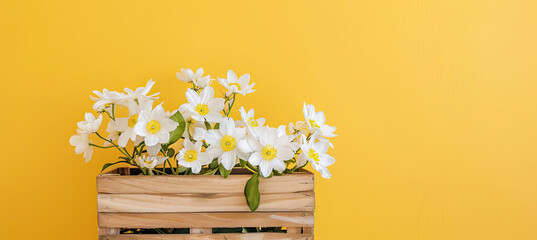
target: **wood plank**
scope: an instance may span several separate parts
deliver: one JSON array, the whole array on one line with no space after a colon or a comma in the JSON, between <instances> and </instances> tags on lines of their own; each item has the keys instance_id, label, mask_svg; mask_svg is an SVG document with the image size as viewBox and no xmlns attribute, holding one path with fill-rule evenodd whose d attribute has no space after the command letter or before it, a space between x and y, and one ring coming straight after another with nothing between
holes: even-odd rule
<instances>
[{"instance_id":1,"label":"wood plank","mask_svg":"<svg viewBox=\"0 0 537 240\"><path fill-rule=\"evenodd\" d=\"M100 227L115 228L210 228L255 227L314 227L314 216L313 212L258 212L250 213L243 212L241 213L98 213L98 222Z\"/></svg>"},{"instance_id":2,"label":"wood plank","mask_svg":"<svg viewBox=\"0 0 537 240\"><path fill-rule=\"evenodd\" d=\"M225 180L221 176L207 175L170 175L148 176L139 175L131 176L122 176L110 174L105 174L97 176L97 191L100 193L181 193L185 194L202 193L243 193L245 184L251 176L250 174L231 175ZM266 179L260 179L260 191L263 193L287 193L294 192L313 191L314 187L314 175L309 172L300 172L281 176L276 176Z\"/></svg>"},{"instance_id":3,"label":"wood plank","mask_svg":"<svg viewBox=\"0 0 537 240\"><path fill-rule=\"evenodd\" d=\"M300 227L287 227L287 234L301 234L302 232L302 228Z\"/></svg>"},{"instance_id":4,"label":"wood plank","mask_svg":"<svg viewBox=\"0 0 537 240\"><path fill-rule=\"evenodd\" d=\"M190 234L212 234L212 228L190 228Z\"/></svg>"},{"instance_id":5,"label":"wood plank","mask_svg":"<svg viewBox=\"0 0 537 240\"><path fill-rule=\"evenodd\" d=\"M303 230L303 234L314 234L314 228L312 227L304 227Z\"/></svg>"},{"instance_id":6,"label":"wood plank","mask_svg":"<svg viewBox=\"0 0 537 240\"><path fill-rule=\"evenodd\" d=\"M237 233L231 234L163 234L164 235L156 234L126 234L107 236L100 236L99 240L262 240L314 240L313 235L307 234L298 234L276 233L249 233L245 234Z\"/></svg>"},{"instance_id":7,"label":"wood plank","mask_svg":"<svg viewBox=\"0 0 537 240\"><path fill-rule=\"evenodd\" d=\"M98 194L97 198L98 212L250 212L243 193L238 194ZM314 192L299 192L297 193L287 193L261 194L261 202L257 212L270 211L314 211L315 203Z\"/></svg>"},{"instance_id":8,"label":"wood plank","mask_svg":"<svg viewBox=\"0 0 537 240\"><path fill-rule=\"evenodd\" d=\"M107 228L99 227L98 231L99 235L111 235L120 234L120 228Z\"/></svg>"}]
</instances>

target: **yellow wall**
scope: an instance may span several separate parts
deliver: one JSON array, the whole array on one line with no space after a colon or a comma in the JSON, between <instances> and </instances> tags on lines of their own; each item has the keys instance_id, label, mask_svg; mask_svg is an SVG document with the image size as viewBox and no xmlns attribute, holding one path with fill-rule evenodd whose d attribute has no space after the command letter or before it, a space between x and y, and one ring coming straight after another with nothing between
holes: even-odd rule
<instances>
[{"instance_id":1,"label":"yellow wall","mask_svg":"<svg viewBox=\"0 0 537 240\"><path fill-rule=\"evenodd\" d=\"M92 161L86 164L67 142L84 112L91 110L90 90L106 88L115 90L143 85L150 78L154 79L168 110L184 102L185 85L176 79L175 72L181 67L202 67L214 76L224 76L227 68L242 73L249 72L256 83L256 93L241 99L238 104L256 108L256 114L267 117L272 126L302 119L302 101L314 104L326 113L329 123L338 127L333 154L338 161L331 168L333 180L317 178L316 239L537 239L537 93L537 22L535 1L378 1L183 1L0 1L0 8L0 129L1 169L0 180L0 233L3 239L97 239L95 178L104 162L114 160L114 151L97 151Z\"/></svg>"}]
</instances>

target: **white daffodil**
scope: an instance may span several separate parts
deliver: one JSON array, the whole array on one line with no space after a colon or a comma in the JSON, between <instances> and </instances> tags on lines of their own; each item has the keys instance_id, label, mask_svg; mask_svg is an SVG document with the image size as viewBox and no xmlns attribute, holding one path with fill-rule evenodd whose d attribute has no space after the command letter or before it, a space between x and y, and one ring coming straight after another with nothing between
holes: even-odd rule
<instances>
[{"instance_id":1,"label":"white daffodil","mask_svg":"<svg viewBox=\"0 0 537 240\"><path fill-rule=\"evenodd\" d=\"M92 91L98 97L91 96L90 94L90 99L94 101L95 101L95 103L93 107L93 109L99 112L101 112L105 110L113 104L123 104L125 99L125 95L114 91L110 91L105 88L102 93L96 90Z\"/></svg>"},{"instance_id":2,"label":"white daffodil","mask_svg":"<svg viewBox=\"0 0 537 240\"><path fill-rule=\"evenodd\" d=\"M338 136L333 132L337 129L336 128L325 124L326 120L325 117L324 112L320 111L321 112L315 112L315 107L312 105L306 105L306 103L304 103L303 113L306 120L306 123L311 132L314 133L318 131L320 131L320 135L323 137L333 137Z\"/></svg>"},{"instance_id":3,"label":"white daffodil","mask_svg":"<svg viewBox=\"0 0 537 240\"><path fill-rule=\"evenodd\" d=\"M180 112L185 114L191 116L194 120L203 122L206 121L213 123L217 123L221 121L223 116L220 112L224 109L224 99L220 98L213 98L214 94L214 91L212 87L208 87L203 89L198 96L197 92L191 89L187 89L186 96L188 102L180 106L179 109Z\"/></svg>"},{"instance_id":4,"label":"white daffodil","mask_svg":"<svg viewBox=\"0 0 537 240\"><path fill-rule=\"evenodd\" d=\"M246 112L243 106L239 110L242 119L245 124L249 134L256 137L255 130L256 129L264 125L266 119L262 118L255 119L255 113L253 108Z\"/></svg>"},{"instance_id":5,"label":"white daffodil","mask_svg":"<svg viewBox=\"0 0 537 240\"><path fill-rule=\"evenodd\" d=\"M285 162L283 162L293 158L295 154L292 149L288 136L286 135L279 136L277 129L265 127L262 127L262 129L259 133L259 141L249 141L249 145L254 152L249 158L248 161L255 166L259 166L262 177L269 177L273 170L275 170L281 173L287 168Z\"/></svg>"},{"instance_id":6,"label":"white daffodil","mask_svg":"<svg viewBox=\"0 0 537 240\"><path fill-rule=\"evenodd\" d=\"M197 81L197 79L201 78L203 74L203 68L201 68L197 69L195 73L189 68L185 69L181 69L180 71L182 72L177 72L176 75L178 79L184 82L190 83L191 82Z\"/></svg>"},{"instance_id":7,"label":"white daffodil","mask_svg":"<svg viewBox=\"0 0 537 240\"><path fill-rule=\"evenodd\" d=\"M102 115L99 115L96 119L95 116L91 113L85 113L84 119L86 120L78 122L77 123L78 129L80 133L85 134L91 134L96 132L99 128L103 120Z\"/></svg>"},{"instance_id":8,"label":"white daffodil","mask_svg":"<svg viewBox=\"0 0 537 240\"><path fill-rule=\"evenodd\" d=\"M145 144L149 147L159 145L163 143L167 143L170 138L170 132L174 130L179 124L171 119L166 117L166 113L160 104L151 111L145 109L141 111L138 117L138 121L134 127L135 133L139 135L144 137Z\"/></svg>"},{"instance_id":9,"label":"white daffodil","mask_svg":"<svg viewBox=\"0 0 537 240\"><path fill-rule=\"evenodd\" d=\"M212 156L218 156L218 162L223 165L226 170L231 170L236 163L238 157L242 159L246 159L246 154L245 149L241 149L241 144L239 143L246 141L244 138L246 134L246 130L243 128L235 128L235 124L233 118L225 118L221 121L219 129L213 129L209 130L205 136L206 140L210 145L206 152L207 152Z\"/></svg>"},{"instance_id":10,"label":"white daffodil","mask_svg":"<svg viewBox=\"0 0 537 240\"><path fill-rule=\"evenodd\" d=\"M137 159L139 164L142 168L153 169L158 165L162 164L168 158L163 156L149 155L145 155L143 156L139 156Z\"/></svg>"},{"instance_id":11,"label":"white daffodil","mask_svg":"<svg viewBox=\"0 0 537 240\"><path fill-rule=\"evenodd\" d=\"M140 112L144 109L147 113L151 111L153 101L149 100L136 102L134 99L129 99L127 104L129 111L129 118L116 118L116 126L117 130L121 132L118 142L119 146L124 147L127 145L129 138L131 141L135 141L137 136L136 132L134 128L138 122Z\"/></svg>"},{"instance_id":12,"label":"white daffodil","mask_svg":"<svg viewBox=\"0 0 537 240\"><path fill-rule=\"evenodd\" d=\"M89 138L89 134L78 134L73 136L69 139L69 143L73 146L75 146L75 153L78 154L82 154L83 152L83 157L85 158L85 162L89 162L90 161L93 154L94 150L90 144L91 142Z\"/></svg>"},{"instance_id":13,"label":"white daffodil","mask_svg":"<svg viewBox=\"0 0 537 240\"><path fill-rule=\"evenodd\" d=\"M227 75L227 79L220 78L218 79L219 83L225 87L228 91L227 94L228 96L232 93L240 94L245 95L254 92L253 88L255 84L256 83L249 84L250 78L250 74L246 74L242 75L239 79L237 76L232 70L228 70Z\"/></svg>"},{"instance_id":14,"label":"white daffodil","mask_svg":"<svg viewBox=\"0 0 537 240\"><path fill-rule=\"evenodd\" d=\"M157 95L160 93L156 93L151 95L147 95L155 83L151 78L147 83L145 87L139 87L135 90L134 91L128 88L123 89L126 93L126 97L125 95L126 100L132 100L137 103L141 105L143 105L145 101L153 101L158 99ZM128 107L128 103L127 101L127 105Z\"/></svg>"},{"instance_id":15,"label":"white daffodil","mask_svg":"<svg viewBox=\"0 0 537 240\"><path fill-rule=\"evenodd\" d=\"M297 166L300 167L304 166L308 161L311 163L313 168L317 171L321 173L322 177L326 178L330 178L332 174L328 171L327 167L335 163L335 159L331 156L326 153L329 147L330 142L326 141L317 141L313 137L308 141L305 136L302 136L301 151L302 151L298 158L297 162Z\"/></svg>"},{"instance_id":16,"label":"white daffodil","mask_svg":"<svg viewBox=\"0 0 537 240\"><path fill-rule=\"evenodd\" d=\"M105 138L111 141L114 141L118 139L121 133L117 128L117 122L113 120L110 120L107 127L106 132L108 132L109 133L107 137ZM111 145L108 141L104 141L104 146L109 146Z\"/></svg>"},{"instance_id":17,"label":"white daffodil","mask_svg":"<svg viewBox=\"0 0 537 240\"><path fill-rule=\"evenodd\" d=\"M204 122L195 120L189 115L191 114L185 114L183 116L188 127L184 132L182 136L183 136L183 138L187 139L194 136L196 128L200 128L204 130L206 130L206 126L205 126Z\"/></svg>"},{"instance_id":18,"label":"white daffodil","mask_svg":"<svg viewBox=\"0 0 537 240\"><path fill-rule=\"evenodd\" d=\"M195 144L186 138L184 142L184 147L179 153L178 164L187 168L191 168L193 173L199 173L203 165L206 165L212 162L212 156L205 152L202 152L202 142L198 140Z\"/></svg>"},{"instance_id":19,"label":"white daffodil","mask_svg":"<svg viewBox=\"0 0 537 240\"><path fill-rule=\"evenodd\" d=\"M306 123L302 121L297 121L297 122L293 124L292 122L290 123L289 124L289 130L292 135L299 135L303 134L304 135L308 135L309 132L308 127Z\"/></svg>"},{"instance_id":20,"label":"white daffodil","mask_svg":"<svg viewBox=\"0 0 537 240\"><path fill-rule=\"evenodd\" d=\"M211 79L210 75L206 75L208 76L198 78L193 81L195 86L199 88L205 88L210 86L214 79Z\"/></svg>"}]
</instances>

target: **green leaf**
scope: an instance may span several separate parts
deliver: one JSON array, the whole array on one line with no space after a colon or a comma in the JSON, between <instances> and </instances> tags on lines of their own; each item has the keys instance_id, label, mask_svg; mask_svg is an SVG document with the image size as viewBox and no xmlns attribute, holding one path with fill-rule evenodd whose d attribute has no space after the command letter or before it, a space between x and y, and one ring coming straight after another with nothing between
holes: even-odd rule
<instances>
[{"instance_id":1,"label":"green leaf","mask_svg":"<svg viewBox=\"0 0 537 240\"><path fill-rule=\"evenodd\" d=\"M107 163L103 165L103 167L101 171L102 172L107 168L113 165L121 163L130 163L126 161L119 161L117 162L111 163Z\"/></svg>"},{"instance_id":2,"label":"green leaf","mask_svg":"<svg viewBox=\"0 0 537 240\"><path fill-rule=\"evenodd\" d=\"M248 163L244 160L240 159L240 166L243 168L245 168L247 164Z\"/></svg>"},{"instance_id":3,"label":"green leaf","mask_svg":"<svg viewBox=\"0 0 537 240\"><path fill-rule=\"evenodd\" d=\"M165 149L167 149L167 147L171 145L180 139L184 132L185 131L186 123L183 117L180 113L178 110L177 112L170 117L170 119L180 124L176 127L176 129L170 132L170 139L168 143L166 144L165 145Z\"/></svg>"},{"instance_id":4,"label":"green leaf","mask_svg":"<svg viewBox=\"0 0 537 240\"><path fill-rule=\"evenodd\" d=\"M219 168L220 175L225 178L227 178L231 172L231 170L224 169L226 168L222 165L220 165Z\"/></svg>"},{"instance_id":5,"label":"green leaf","mask_svg":"<svg viewBox=\"0 0 537 240\"><path fill-rule=\"evenodd\" d=\"M182 166L178 168L178 172L181 173L186 172L184 171L188 170L188 168Z\"/></svg>"},{"instance_id":6,"label":"green leaf","mask_svg":"<svg viewBox=\"0 0 537 240\"><path fill-rule=\"evenodd\" d=\"M205 121L204 123L207 129L208 130L212 129L212 128L209 122Z\"/></svg>"},{"instance_id":7,"label":"green leaf","mask_svg":"<svg viewBox=\"0 0 537 240\"><path fill-rule=\"evenodd\" d=\"M216 157L214 160L213 158L213 161L209 164L209 168L212 169L216 169L218 166L219 165L218 160Z\"/></svg>"},{"instance_id":8,"label":"green leaf","mask_svg":"<svg viewBox=\"0 0 537 240\"><path fill-rule=\"evenodd\" d=\"M253 212L259 207L260 201L259 180L259 173L256 173L252 175L252 176L247 182L245 186L244 193L249 209Z\"/></svg>"},{"instance_id":9,"label":"green leaf","mask_svg":"<svg viewBox=\"0 0 537 240\"><path fill-rule=\"evenodd\" d=\"M214 129L219 129L220 123L216 123Z\"/></svg>"},{"instance_id":10,"label":"green leaf","mask_svg":"<svg viewBox=\"0 0 537 240\"><path fill-rule=\"evenodd\" d=\"M173 148L169 148L167 151L167 155L169 158L173 158L173 157L175 154L175 150Z\"/></svg>"}]
</instances>

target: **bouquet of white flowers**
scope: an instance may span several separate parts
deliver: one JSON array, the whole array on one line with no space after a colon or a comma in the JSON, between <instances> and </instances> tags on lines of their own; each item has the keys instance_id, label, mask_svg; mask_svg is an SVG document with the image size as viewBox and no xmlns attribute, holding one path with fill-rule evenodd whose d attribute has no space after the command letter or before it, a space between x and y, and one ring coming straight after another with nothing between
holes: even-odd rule
<instances>
[{"instance_id":1,"label":"bouquet of white flowers","mask_svg":"<svg viewBox=\"0 0 537 240\"><path fill-rule=\"evenodd\" d=\"M145 87L140 87L135 90L125 88L123 93L105 90L92 92L97 96L89 96L95 103L92 108L97 112L98 118L91 113L86 113L83 121L77 123L77 134L70 138L70 144L75 147L75 152L83 155L87 163L91 158L94 148L114 148L121 153L119 161L105 164L102 170L119 163L127 164L139 169L143 175L190 175L197 174L210 175L219 174L226 178L234 168L246 168L254 174L245 186L246 199L251 210L255 211L259 204L259 177L269 178L275 175L290 174L302 168L308 163L325 178L332 177L327 168L336 160L326 152L333 146L326 138L336 136L334 132L336 128L325 124L324 112L315 112L315 106L305 104L303 109L305 120L289 124L289 129L284 125L274 128L265 125L265 118L255 118L253 109L246 111L242 106L239 110L241 119L236 121L229 116L235 103L237 96L252 93L255 83L250 84L250 74L245 74L239 77L230 69L227 74L227 79L219 78L218 82L227 89L221 98L216 98L211 84L214 80L210 75L204 76L202 67L194 73L191 69L182 69L177 74L178 79L192 85L186 92L186 98L188 102L171 112L166 111L161 104L154 106L159 93L149 94L154 82L150 79ZM98 131L103 119L103 115L109 116L110 120L106 129L108 136L104 137ZM104 143L98 144L90 139L94 135ZM120 115L120 108L126 109L124 114ZM176 142L181 144L174 149Z\"/></svg>"}]
</instances>

